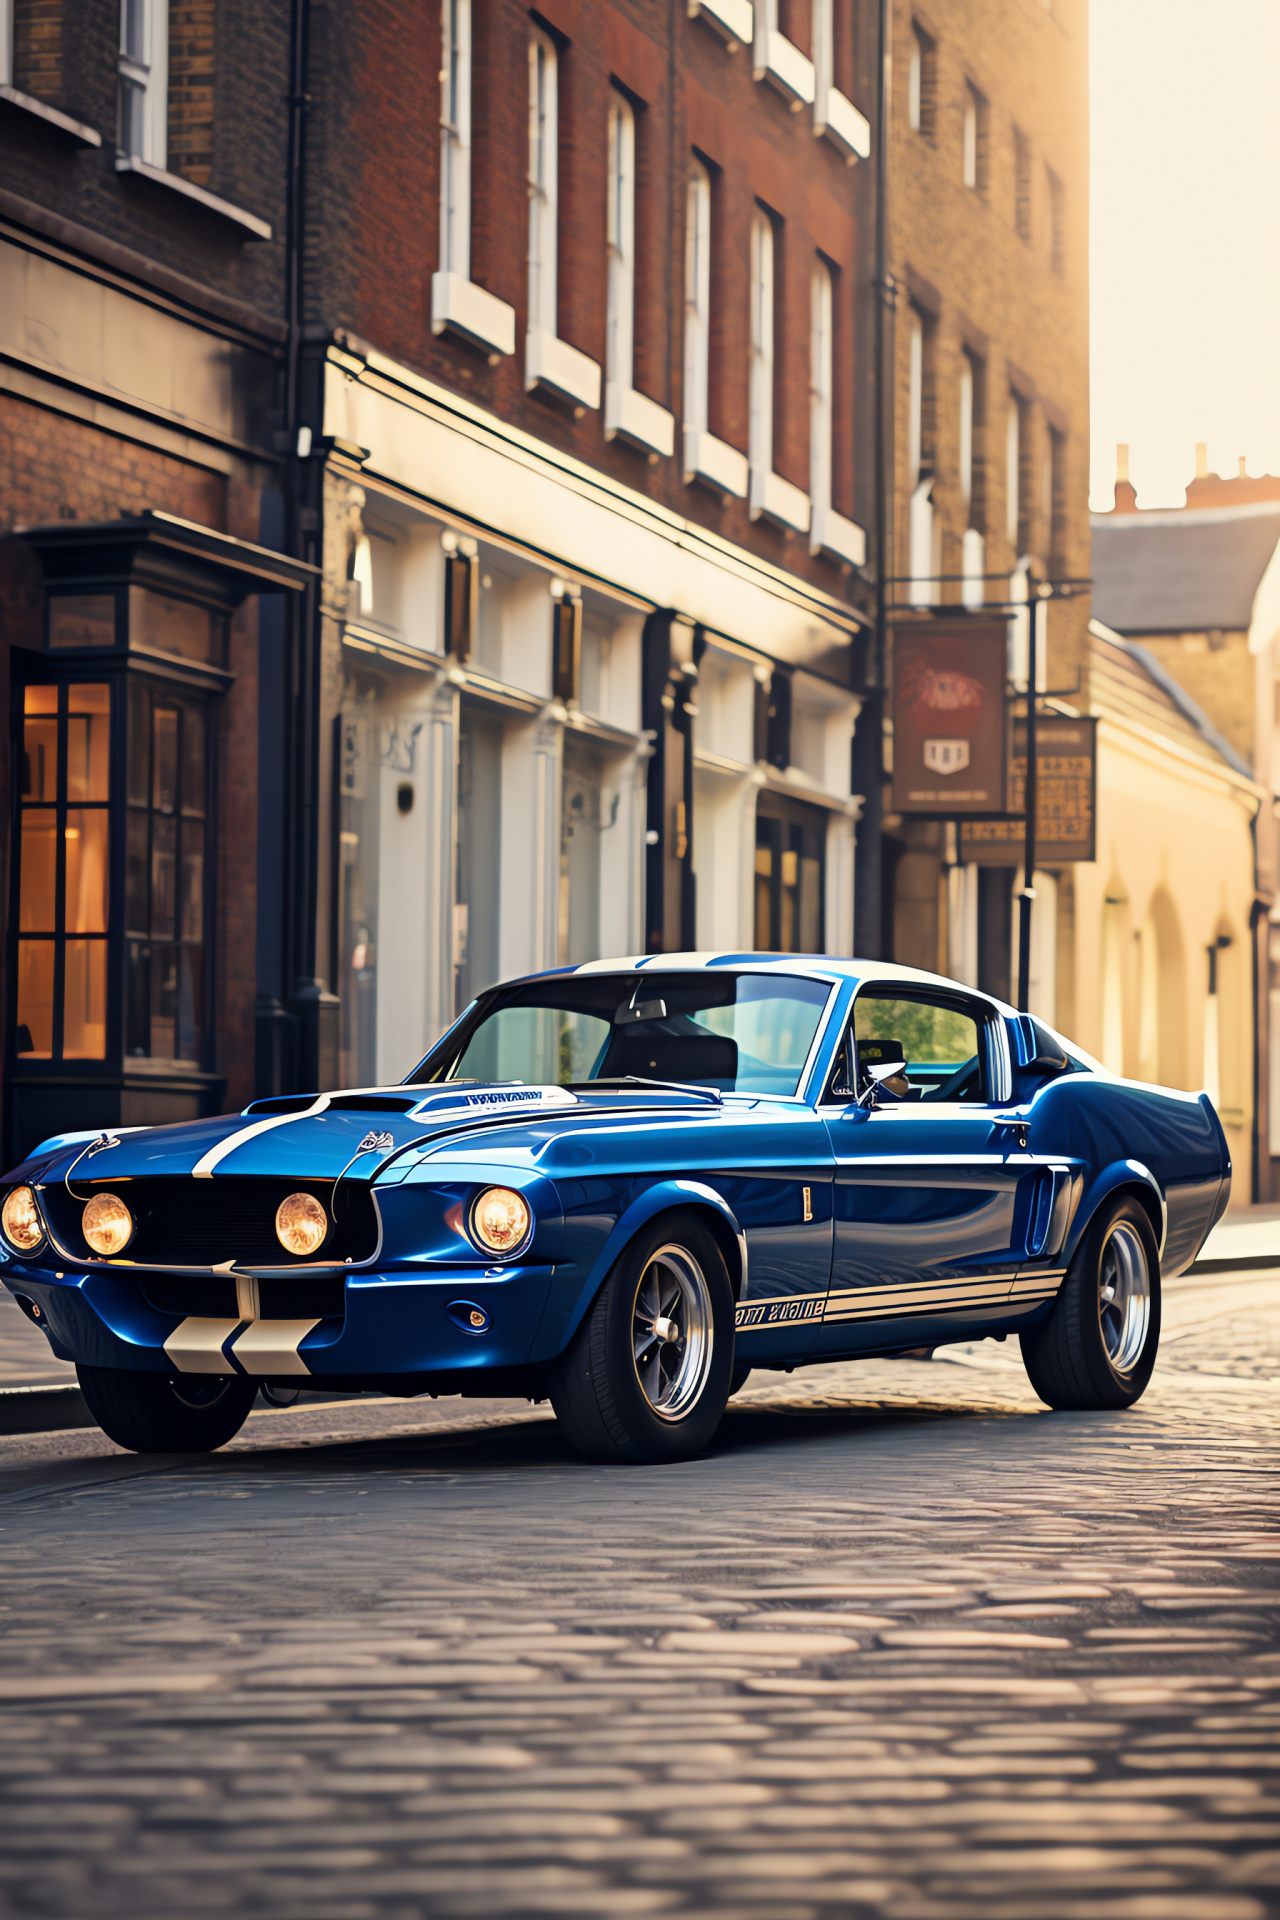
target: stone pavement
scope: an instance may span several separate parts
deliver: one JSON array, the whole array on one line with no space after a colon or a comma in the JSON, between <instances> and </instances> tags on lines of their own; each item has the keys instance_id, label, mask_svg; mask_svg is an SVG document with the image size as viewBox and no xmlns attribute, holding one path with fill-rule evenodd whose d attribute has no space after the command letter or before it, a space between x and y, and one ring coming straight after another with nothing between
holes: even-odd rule
<instances>
[{"instance_id":1,"label":"stone pavement","mask_svg":"<svg viewBox=\"0 0 1280 1920\"><path fill-rule=\"evenodd\" d=\"M137 1461L90 1432L0 1440L0 1912L42 1916L256 1914L330 1920L566 1914L747 1915L764 1920L1261 1920L1280 1911L1280 1546L1275 1494L1280 1395L1280 1278L1247 1275L1169 1288L1169 1336L1152 1390L1128 1415L1050 1415L1038 1407L1010 1344L752 1379L708 1457L675 1469L602 1470L572 1460L543 1410L472 1403L360 1403L254 1415L235 1445L205 1462Z\"/></svg>"}]
</instances>

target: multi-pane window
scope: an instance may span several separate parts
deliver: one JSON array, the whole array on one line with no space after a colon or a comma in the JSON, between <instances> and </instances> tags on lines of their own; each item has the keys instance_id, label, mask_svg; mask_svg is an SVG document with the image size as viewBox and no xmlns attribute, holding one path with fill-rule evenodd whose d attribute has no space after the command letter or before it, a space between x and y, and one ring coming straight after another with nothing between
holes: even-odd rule
<instances>
[{"instance_id":1,"label":"multi-pane window","mask_svg":"<svg viewBox=\"0 0 1280 1920\"><path fill-rule=\"evenodd\" d=\"M1052 168L1046 167L1046 180L1050 227L1050 258L1052 270L1061 276L1065 270L1065 232L1064 191L1062 182Z\"/></svg>"},{"instance_id":2,"label":"multi-pane window","mask_svg":"<svg viewBox=\"0 0 1280 1920\"><path fill-rule=\"evenodd\" d=\"M206 992L206 713L201 704L170 689L139 680L129 684L125 912L125 1057L148 1057L201 1064L204 1047Z\"/></svg>"},{"instance_id":3,"label":"multi-pane window","mask_svg":"<svg viewBox=\"0 0 1280 1920\"><path fill-rule=\"evenodd\" d=\"M711 187L706 165L695 159L691 165L687 187L684 358L684 420L687 433L697 436L707 431L711 284ZM686 466L697 464L686 459Z\"/></svg>"},{"instance_id":4,"label":"multi-pane window","mask_svg":"<svg viewBox=\"0 0 1280 1920\"><path fill-rule=\"evenodd\" d=\"M28 685L25 690L19 788L19 903L18 907L16 1053L29 1059L102 1060L106 1052L110 831L109 815L111 687L104 681Z\"/></svg>"},{"instance_id":5,"label":"multi-pane window","mask_svg":"<svg viewBox=\"0 0 1280 1920\"><path fill-rule=\"evenodd\" d=\"M1021 408L1016 398L1011 395L1008 408L1006 434L1006 537L1011 545L1018 547L1021 521L1021 471L1022 431Z\"/></svg>"},{"instance_id":6,"label":"multi-pane window","mask_svg":"<svg viewBox=\"0 0 1280 1920\"><path fill-rule=\"evenodd\" d=\"M608 112L607 254L607 322L606 383L629 390L633 385L634 349L635 236L635 175L636 153L635 120L632 106L615 91L610 96Z\"/></svg>"},{"instance_id":7,"label":"multi-pane window","mask_svg":"<svg viewBox=\"0 0 1280 1920\"><path fill-rule=\"evenodd\" d=\"M440 271L466 280L470 279L471 37L471 0L443 0L442 13L441 123L442 133Z\"/></svg>"},{"instance_id":8,"label":"multi-pane window","mask_svg":"<svg viewBox=\"0 0 1280 1920\"><path fill-rule=\"evenodd\" d=\"M972 191L985 196L987 189L987 103L984 97L970 82L964 88L962 143L963 184Z\"/></svg>"},{"instance_id":9,"label":"multi-pane window","mask_svg":"<svg viewBox=\"0 0 1280 1920\"><path fill-rule=\"evenodd\" d=\"M167 165L168 65L169 0L121 0L119 63L119 145L121 153L162 169Z\"/></svg>"},{"instance_id":10,"label":"multi-pane window","mask_svg":"<svg viewBox=\"0 0 1280 1920\"><path fill-rule=\"evenodd\" d=\"M832 272L826 261L818 257L814 264L811 283L810 432L810 496L815 518L830 505L832 488L833 391L834 366L833 341L834 307Z\"/></svg>"},{"instance_id":11,"label":"multi-pane window","mask_svg":"<svg viewBox=\"0 0 1280 1920\"><path fill-rule=\"evenodd\" d=\"M1015 188L1015 225L1018 236L1029 244L1032 238L1032 161L1030 140L1021 130L1014 128Z\"/></svg>"},{"instance_id":12,"label":"multi-pane window","mask_svg":"<svg viewBox=\"0 0 1280 1920\"><path fill-rule=\"evenodd\" d=\"M826 820L818 809L763 790L758 797L754 870L754 943L757 951L817 953L824 951L824 887Z\"/></svg>"},{"instance_id":13,"label":"multi-pane window","mask_svg":"<svg viewBox=\"0 0 1280 1920\"><path fill-rule=\"evenodd\" d=\"M911 308L908 323L908 457L910 496L908 527L908 569L911 579L909 592L912 605L932 605L938 594L937 531L932 493L934 485L932 399L931 330L920 310Z\"/></svg>"},{"instance_id":14,"label":"multi-pane window","mask_svg":"<svg viewBox=\"0 0 1280 1920\"><path fill-rule=\"evenodd\" d=\"M749 461L753 476L771 473L773 461L774 335L774 222L758 207L752 217L750 239L750 359L749 412Z\"/></svg>"},{"instance_id":15,"label":"multi-pane window","mask_svg":"<svg viewBox=\"0 0 1280 1920\"><path fill-rule=\"evenodd\" d=\"M910 26L908 53L908 121L911 128L930 140L934 138L936 115L936 49L934 39L914 20Z\"/></svg>"},{"instance_id":16,"label":"multi-pane window","mask_svg":"<svg viewBox=\"0 0 1280 1920\"><path fill-rule=\"evenodd\" d=\"M967 349L961 353L959 392L959 479L965 526L962 538L962 603L971 609L981 605L985 596L985 550L982 466L977 454L982 388L981 368Z\"/></svg>"},{"instance_id":17,"label":"multi-pane window","mask_svg":"<svg viewBox=\"0 0 1280 1920\"><path fill-rule=\"evenodd\" d=\"M557 329L558 79L556 49L545 35L536 32L529 43L529 331L555 336Z\"/></svg>"}]
</instances>

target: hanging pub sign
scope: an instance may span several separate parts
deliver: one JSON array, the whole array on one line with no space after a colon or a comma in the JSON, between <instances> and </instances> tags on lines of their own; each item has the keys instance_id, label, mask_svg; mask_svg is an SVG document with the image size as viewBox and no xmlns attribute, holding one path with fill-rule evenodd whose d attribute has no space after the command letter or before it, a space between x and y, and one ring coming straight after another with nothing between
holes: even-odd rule
<instances>
[{"instance_id":1,"label":"hanging pub sign","mask_svg":"<svg viewBox=\"0 0 1280 1920\"><path fill-rule=\"evenodd\" d=\"M1096 718L1037 715L1036 726L1037 793L1036 822L1036 860L1041 869L1096 859ZM1021 866L1025 848L1024 819L964 822L960 833L961 860L992 866ZM1008 810L1012 815L1025 809L1026 721L1014 720Z\"/></svg>"},{"instance_id":2,"label":"hanging pub sign","mask_svg":"<svg viewBox=\"0 0 1280 1920\"><path fill-rule=\"evenodd\" d=\"M893 631L893 808L901 814L941 817L998 816L1006 812L1006 724L1007 622L961 616L955 620L933 619L895 624Z\"/></svg>"}]
</instances>

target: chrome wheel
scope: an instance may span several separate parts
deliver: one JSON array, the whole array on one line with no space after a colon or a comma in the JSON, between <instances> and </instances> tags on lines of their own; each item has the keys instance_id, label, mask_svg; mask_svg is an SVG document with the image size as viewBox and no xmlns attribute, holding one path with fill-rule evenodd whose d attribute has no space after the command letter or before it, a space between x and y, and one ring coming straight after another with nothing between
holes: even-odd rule
<instances>
[{"instance_id":1,"label":"chrome wheel","mask_svg":"<svg viewBox=\"0 0 1280 1920\"><path fill-rule=\"evenodd\" d=\"M1104 1345L1112 1366L1121 1374L1129 1372L1140 1358L1145 1347L1151 1311L1151 1280L1145 1248L1135 1226L1122 1219L1109 1235L1103 1249L1099 1273L1099 1318Z\"/></svg>"},{"instance_id":2,"label":"chrome wheel","mask_svg":"<svg viewBox=\"0 0 1280 1920\"><path fill-rule=\"evenodd\" d=\"M678 1421L699 1400L711 1363L713 1340L713 1311L709 1287L701 1266L685 1248L672 1244L656 1249L640 1276L633 1312L633 1352L636 1376L647 1404L661 1420Z\"/></svg>"}]
</instances>

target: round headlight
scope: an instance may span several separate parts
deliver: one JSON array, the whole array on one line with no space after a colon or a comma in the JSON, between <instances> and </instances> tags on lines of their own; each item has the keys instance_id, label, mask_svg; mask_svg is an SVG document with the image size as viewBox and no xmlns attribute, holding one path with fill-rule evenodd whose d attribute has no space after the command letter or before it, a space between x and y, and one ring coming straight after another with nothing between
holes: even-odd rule
<instances>
[{"instance_id":1,"label":"round headlight","mask_svg":"<svg viewBox=\"0 0 1280 1920\"><path fill-rule=\"evenodd\" d=\"M38 1247L45 1235L33 1192L29 1186L15 1187L7 1196L0 1211L0 1225L7 1241L20 1252L29 1252Z\"/></svg>"},{"instance_id":2,"label":"round headlight","mask_svg":"<svg viewBox=\"0 0 1280 1920\"><path fill-rule=\"evenodd\" d=\"M485 1190L474 1204L471 1217L472 1236L486 1251L504 1255L515 1250L528 1238L532 1223L530 1209L521 1194L509 1189L496 1187Z\"/></svg>"},{"instance_id":3,"label":"round headlight","mask_svg":"<svg viewBox=\"0 0 1280 1920\"><path fill-rule=\"evenodd\" d=\"M275 1223L277 1238L288 1252L297 1256L311 1255L319 1250L329 1234L329 1219L321 1203L311 1194L300 1192L288 1196L277 1209Z\"/></svg>"},{"instance_id":4,"label":"round headlight","mask_svg":"<svg viewBox=\"0 0 1280 1920\"><path fill-rule=\"evenodd\" d=\"M103 1192L93 1196L85 1207L82 1217L82 1232L89 1246L102 1257L109 1257L121 1253L131 1240L134 1229L133 1217L125 1202L113 1193Z\"/></svg>"}]
</instances>

